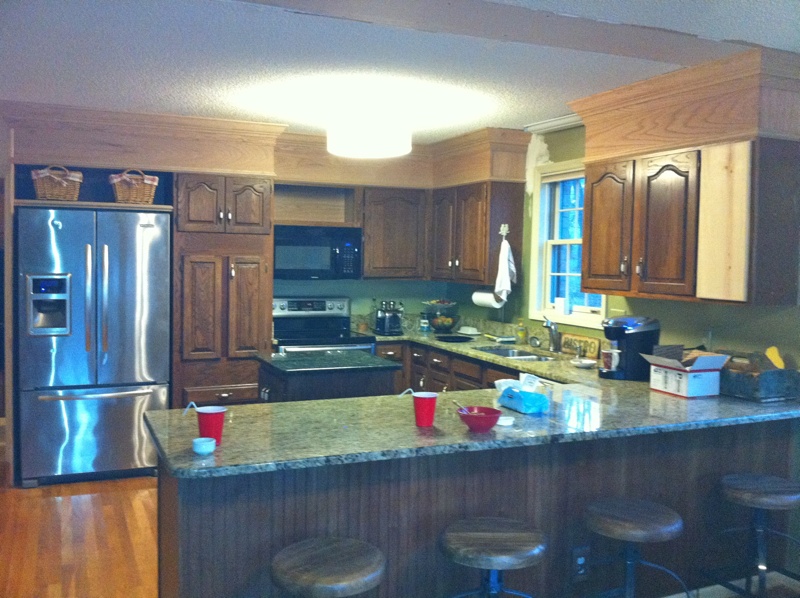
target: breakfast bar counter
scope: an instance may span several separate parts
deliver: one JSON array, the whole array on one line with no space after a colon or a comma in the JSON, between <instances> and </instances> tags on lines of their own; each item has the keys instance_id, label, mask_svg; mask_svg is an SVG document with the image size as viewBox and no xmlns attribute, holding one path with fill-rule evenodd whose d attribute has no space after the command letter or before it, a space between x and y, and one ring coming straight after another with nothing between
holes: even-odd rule
<instances>
[{"instance_id":1,"label":"breakfast bar counter","mask_svg":"<svg viewBox=\"0 0 800 598\"><path fill-rule=\"evenodd\" d=\"M686 532L677 540L653 546L652 559L678 570L696 587L696 555L724 559L726 549L710 543L710 527L731 515L716 495L716 481L727 472L751 470L785 476L792 474L799 403L758 404L720 397L685 400L650 391L645 383L624 382L609 386L563 385L554 387L550 411L545 415L524 415L510 411L515 423L480 435L467 431L450 399L473 405L493 405L498 393L491 389L440 394L433 428L415 427L411 397L382 396L229 407L221 446L207 458L193 454L190 440L197 435L196 416L174 410L144 414L159 452L159 573L161 596L282 596L269 580L269 561L280 548L311 535L357 536L381 548L388 557L387 580L369 595L389 597L445 596L478 585L468 571L448 562L437 548L437 538L446 525L466 516L495 515L524 519L548 534L548 555L540 567L507 573L509 585L541 595L560 595L569 579L569 548L589 540L580 520L583 508L594 497L620 495L653 499L671 506L685 518ZM658 584L643 577L643 596L659 595Z\"/></svg>"}]
</instances>

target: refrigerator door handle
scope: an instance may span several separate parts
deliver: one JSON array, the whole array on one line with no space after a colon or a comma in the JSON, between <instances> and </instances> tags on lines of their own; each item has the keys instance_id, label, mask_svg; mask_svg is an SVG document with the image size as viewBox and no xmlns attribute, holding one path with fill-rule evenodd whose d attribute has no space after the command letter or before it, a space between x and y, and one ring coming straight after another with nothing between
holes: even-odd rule
<instances>
[{"instance_id":1,"label":"refrigerator door handle","mask_svg":"<svg viewBox=\"0 0 800 598\"><path fill-rule=\"evenodd\" d=\"M85 260L86 276L84 306L85 334L85 348L87 353L93 352L92 333L93 309L92 305L93 287L93 254L91 244L85 245Z\"/></svg>"},{"instance_id":2,"label":"refrigerator door handle","mask_svg":"<svg viewBox=\"0 0 800 598\"><path fill-rule=\"evenodd\" d=\"M142 391L131 390L131 391L108 393L97 393L66 395L41 395L37 397L38 400L43 401L86 400L110 399L117 398L122 398L138 396L150 396L154 393L150 390Z\"/></svg>"},{"instance_id":3,"label":"refrigerator door handle","mask_svg":"<svg viewBox=\"0 0 800 598\"><path fill-rule=\"evenodd\" d=\"M102 353L108 353L108 314L109 292L109 245L103 244L102 284L101 317L101 323Z\"/></svg>"}]
</instances>

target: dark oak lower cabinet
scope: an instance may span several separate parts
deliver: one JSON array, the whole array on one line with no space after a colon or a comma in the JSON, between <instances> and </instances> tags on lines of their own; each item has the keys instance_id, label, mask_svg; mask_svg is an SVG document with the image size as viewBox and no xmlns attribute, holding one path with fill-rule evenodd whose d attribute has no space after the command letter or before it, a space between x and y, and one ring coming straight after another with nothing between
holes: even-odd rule
<instances>
[{"instance_id":1,"label":"dark oak lower cabinet","mask_svg":"<svg viewBox=\"0 0 800 598\"><path fill-rule=\"evenodd\" d=\"M272 251L271 237L263 235L192 233L176 232L174 244L173 336L177 340L173 344L173 407L182 407L190 402L212 404L251 402L258 400L258 364L252 358L270 342L271 315L266 298L272 296L272 278L269 274Z\"/></svg>"},{"instance_id":2,"label":"dark oak lower cabinet","mask_svg":"<svg viewBox=\"0 0 800 598\"><path fill-rule=\"evenodd\" d=\"M382 358L400 363L404 368L394 372L394 392L399 394L409 387L409 368L407 362L407 356L409 353L407 349L406 343L378 343L376 347L376 355Z\"/></svg>"},{"instance_id":3,"label":"dark oak lower cabinet","mask_svg":"<svg viewBox=\"0 0 800 598\"><path fill-rule=\"evenodd\" d=\"M518 370L506 369L476 360L411 342L409 349L410 356L408 362L410 377L410 387L418 391L442 392L448 390L472 390L484 388L493 388L495 380L511 378L517 379L519 375Z\"/></svg>"}]
</instances>

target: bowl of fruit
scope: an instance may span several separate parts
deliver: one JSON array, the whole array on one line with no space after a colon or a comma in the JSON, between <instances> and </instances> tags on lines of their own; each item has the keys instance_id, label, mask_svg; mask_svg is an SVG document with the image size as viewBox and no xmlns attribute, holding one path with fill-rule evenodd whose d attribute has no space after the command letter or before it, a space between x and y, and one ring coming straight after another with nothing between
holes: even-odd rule
<instances>
[{"instance_id":1,"label":"bowl of fruit","mask_svg":"<svg viewBox=\"0 0 800 598\"><path fill-rule=\"evenodd\" d=\"M436 299L438 300L424 301L423 303L428 320L433 330L440 333L448 333L456 326L459 320L457 303L446 299Z\"/></svg>"}]
</instances>

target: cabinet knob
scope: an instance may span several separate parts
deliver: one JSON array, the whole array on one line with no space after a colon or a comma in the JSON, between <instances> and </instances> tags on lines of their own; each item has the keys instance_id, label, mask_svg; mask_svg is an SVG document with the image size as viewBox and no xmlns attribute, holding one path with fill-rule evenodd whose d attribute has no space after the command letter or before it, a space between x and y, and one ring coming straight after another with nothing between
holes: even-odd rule
<instances>
[{"instance_id":1,"label":"cabinet knob","mask_svg":"<svg viewBox=\"0 0 800 598\"><path fill-rule=\"evenodd\" d=\"M215 395L217 399L226 400L232 397L232 393L219 393Z\"/></svg>"},{"instance_id":2,"label":"cabinet knob","mask_svg":"<svg viewBox=\"0 0 800 598\"><path fill-rule=\"evenodd\" d=\"M232 264L230 268L230 277L233 278L235 277L236 273L235 269L235 265Z\"/></svg>"},{"instance_id":3,"label":"cabinet knob","mask_svg":"<svg viewBox=\"0 0 800 598\"><path fill-rule=\"evenodd\" d=\"M452 260L448 260L448 268L451 268L452 266Z\"/></svg>"},{"instance_id":4,"label":"cabinet knob","mask_svg":"<svg viewBox=\"0 0 800 598\"><path fill-rule=\"evenodd\" d=\"M438 364L442 363L442 361L438 359L434 358L431 361Z\"/></svg>"},{"instance_id":5,"label":"cabinet knob","mask_svg":"<svg viewBox=\"0 0 800 598\"><path fill-rule=\"evenodd\" d=\"M620 264L620 273L624 275L628 274L627 273L628 263L628 256L624 256L622 261Z\"/></svg>"},{"instance_id":6,"label":"cabinet knob","mask_svg":"<svg viewBox=\"0 0 800 598\"><path fill-rule=\"evenodd\" d=\"M460 263L458 258L456 258L455 262L455 266L458 267L459 267Z\"/></svg>"},{"instance_id":7,"label":"cabinet knob","mask_svg":"<svg viewBox=\"0 0 800 598\"><path fill-rule=\"evenodd\" d=\"M232 212L230 211L228 211L227 216L228 222L231 222L232 220Z\"/></svg>"},{"instance_id":8,"label":"cabinet knob","mask_svg":"<svg viewBox=\"0 0 800 598\"><path fill-rule=\"evenodd\" d=\"M387 351L382 355L387 356L394 356L395 354L395 352L393 351Z\"/></svg>"},{"instance_id":9,"label":"cabinet knob","mask_svg":"<svg viewBox=\"0 0 800 598\"><path fill-rule=\"evenodd\" d=\"M644 262L643 257L640 257L637 263L635 271L638 276L643 277L644 275Z\"/></svg>"},{"instance_id":10,"label":"cabinet knob","mask_svg":"<svg viewBox=\"0 0 800 598\"><path fill-rule=\"evenodd\" d=\"M221 210L220 209L218 216L219 217L219 221L222 222L224 219L224 212Z\"/></svg>"}]
</instances>

